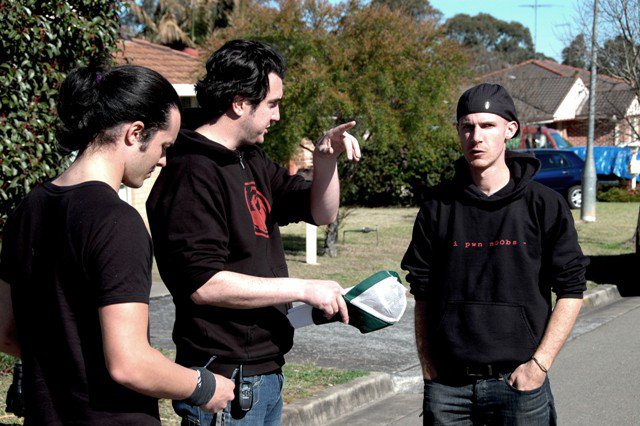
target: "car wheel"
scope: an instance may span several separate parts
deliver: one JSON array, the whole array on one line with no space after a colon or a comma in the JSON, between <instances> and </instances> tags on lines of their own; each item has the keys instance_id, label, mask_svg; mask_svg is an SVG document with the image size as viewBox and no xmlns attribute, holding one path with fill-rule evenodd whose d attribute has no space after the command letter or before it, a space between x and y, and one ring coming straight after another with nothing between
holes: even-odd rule
<instances>
[{"instance_id":1,"label":"car wheel","mask_svg":"<svg viewBox=\"0 0 640 426\"><path fill-rule=\"evenodd\" d=\"M582 186L573 186L568 190L567 195L567 200L569 205L571 209L577 209L581 208L582 202Z\"/></svg>"}]
</instances>

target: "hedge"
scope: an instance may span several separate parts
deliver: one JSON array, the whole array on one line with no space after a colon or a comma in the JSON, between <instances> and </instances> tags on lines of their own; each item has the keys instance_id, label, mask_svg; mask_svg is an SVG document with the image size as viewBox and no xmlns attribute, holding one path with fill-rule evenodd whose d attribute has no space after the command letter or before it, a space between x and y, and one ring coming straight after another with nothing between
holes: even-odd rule
<instances>
[{"instance_id":1,"label":"hedge","mask_svg":"<svg viewBox=\"0 0 640 426\"><path fill-rule=\"evenodd\" d=\"M71 1L41 0L0 1L0 39L3 45L0 51L0 141L0 234L8 215L34 186L59 174L68 165L68 158L57 148L55 134L56 126L55 98L58 86L70 70L79 66L109 63L119 40L118 10L124 6L121 2L98 0L75 0Z\"/></svg>"}]
</instances>

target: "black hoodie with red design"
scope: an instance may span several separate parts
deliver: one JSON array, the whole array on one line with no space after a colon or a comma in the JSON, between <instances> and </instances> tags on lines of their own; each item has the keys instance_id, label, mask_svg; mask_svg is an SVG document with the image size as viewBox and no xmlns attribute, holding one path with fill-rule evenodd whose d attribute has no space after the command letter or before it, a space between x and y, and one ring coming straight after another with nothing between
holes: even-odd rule
<instances>
[{"instance_id":1,"label":"black hoodie with red design","mask_svg":"<svg viewBox=\"0 0 640 426\"><path fill-rule=\"evenodd\" d=\"M242 362L246 376L277 371L284 363L283 355L290 350L293 342L293 330L286 317L287 304L255 309L232 309L198 305L191 300L191 294L218 272L224 270L260 277L286 277L288 272L278 225L300 221L313 222L310 210L310 183L298 176L290 176L288 171L275 163L257 146L242 146L234 152L194 131L182 128L175 145L168 152L167 165L160 174L147 201L147 211L155 249L155 256L162 279L172 294L176 308L176 320L172 336L177 348L177 362L187 366L204 365L213 354L219 356L211 369L227 376Z\"/></svg>"},{"instance_id":2,"label":"black hoodie with red design","mask_svg":"<svg viewBox=\"0 0 640 426\"><path fill-rule=\"evenodd\" d=\"M473 184L465 159L457 161L455 179L432 190L418 213L411 242L402 261L402 268L409 272L407 277L416 300L425 300L427 320L426 328L430 351L437 368L486 364L520 364L530 359L540 342L551 312L551 291L555 292L558 298L581 298L585 287L585 270L589 262L580 249L572 216L564 199L556 192L532 180L539 167L539 162L534 157L510 155L506 160L512 177L506 187L487 197Z\"/></svg>"}]
</instances>

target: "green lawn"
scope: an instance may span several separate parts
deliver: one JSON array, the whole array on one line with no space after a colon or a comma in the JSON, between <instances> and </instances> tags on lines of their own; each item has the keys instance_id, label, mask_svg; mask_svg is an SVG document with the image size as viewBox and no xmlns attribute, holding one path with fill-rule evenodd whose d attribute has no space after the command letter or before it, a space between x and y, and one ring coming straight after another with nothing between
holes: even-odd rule
<instances>
[{"instance_id":1,"label":"green lawn","mask_svg":"<svg viewBox=\"0 0 640 426\"><path fill-rule=\"evenodd\" d=\"M586 255L614 255L631 253L635 252L634 237L639 215L640 203L608 203L598 202L596 206L596 221L591 223L580 221L580 211L574 209L573 213L581 247Z\"/></svg>"},{"instance_id":2,"label":"green lawn","mask_svg":"<svg viewBox=\"0 0 640 426\"><path fill-rule=\"evenodd\" d=\"M293 224L282 228L283 239L290 276L309 279L328 279L337 281L345 287L353 286L376 271L386 269L398 271L404 280L405 274L399 267L400 261L410 241L413 224L418 210L417 208L358 208L351 211L343 221L339 234L339 254L337 258L318 257L318 265L309 265L305 263L305 224ZM379 244L376 244L376 233L345 232L364 228L377 228L378 232ZM318 252L321 253L324 237L323 228L318 228Z\"/></svg>"}]
</instances>

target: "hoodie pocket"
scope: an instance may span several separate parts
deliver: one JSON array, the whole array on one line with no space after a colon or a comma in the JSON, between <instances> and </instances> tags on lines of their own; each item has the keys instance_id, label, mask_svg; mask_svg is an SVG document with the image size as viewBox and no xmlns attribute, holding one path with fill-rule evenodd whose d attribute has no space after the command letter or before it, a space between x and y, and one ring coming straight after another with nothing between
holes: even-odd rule
<instances>
[{"instance_id":1,"label":"hoodie pocket","mask_svg":"<svg viewBox=\"0 0 640 426\"><path fill-rule=\"evenodd\" d=\"M505 303L473 302L458 301L448 302L444 314L436 332L438 341L442 348L442 352L452 357L454 361L470 364L480 364L521 362L527 360L537 345L536 340L528 321L523 306Z\"/></svg>"}]
</instances>

